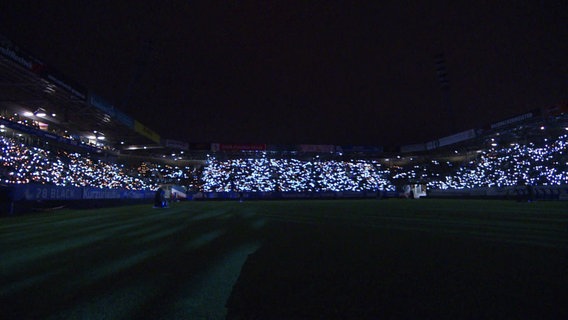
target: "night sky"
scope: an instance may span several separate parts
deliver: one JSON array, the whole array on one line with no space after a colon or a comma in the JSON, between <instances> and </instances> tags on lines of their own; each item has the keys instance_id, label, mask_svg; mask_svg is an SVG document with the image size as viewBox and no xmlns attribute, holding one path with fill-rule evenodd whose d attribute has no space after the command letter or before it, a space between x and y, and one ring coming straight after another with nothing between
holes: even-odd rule
<instances>
[{"instance_id":1,"label":"night sky","mask_svg":"<svg viewBox=\"0 0 568 320\"><path fill-rule=\"evenodd\" d=\"M15 43L156 131L163 137L192 142L258 143L279 144L397 145L421 142L484 125L540 107L552 106L568 99L568 6L566 1L507 1L498 4L494 1L418 1L414 2L386 1L352 2L261 1L254 4L249 2L141 1L20 1L2 2L0 10L0 32ZM435 56L444 54L450 87L449 96L454 115L448 111L436 73Z\"/></svg>"}]
</instances>

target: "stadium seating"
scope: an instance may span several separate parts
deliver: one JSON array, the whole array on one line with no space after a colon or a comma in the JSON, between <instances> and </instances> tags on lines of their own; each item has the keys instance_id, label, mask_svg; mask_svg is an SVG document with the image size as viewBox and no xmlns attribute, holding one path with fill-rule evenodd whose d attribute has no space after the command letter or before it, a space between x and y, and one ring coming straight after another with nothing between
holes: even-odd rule
<instances>
[{"instance_id":1,"label":"stadium seating","mask_svg":"<svg viewBox=\"0 0 568 320\"><path fill-rule=\"evenodd\" d=\"M203 190L210 192L260 192L283 191L302 192L394 190L396 181L422 181L427 182L428 189L467 189L483 187L497 187L526 185L539 186L549 186L568 185L568 164L567 159L568 135L562 135L552 139L545 139L524 144L518 143L505 146L493 146L481 152L475 160L465 163L442 162L435 160L419 164L413 164L402 167L385 167L376 161L362 160L341 161L329 160L302 161L295 159L238 159L221 161L210 159L203 173Z\"/></svg>"},{"instance_id":2,"label":"stadium seating","mask_svg":"<svg viewBox=\"0 0 568 320\"><path fill-rule=\"evenodd\" d=\"M430 190L457 190L484 187L500 187L526 185L539 186L553 186L568 185L568 134L534 141L523 144L518 143L501 146L495 145L481 151L475 159L465 163L456 163L433 160L401 166L387 167L375 160L324 160L317 158L309 160L269 158L264 154L251 158L220 160L210 156L203 168L189 166L181 167L149 162L144 162L133 169L119 164L92 159L87 155L60 150L56 152L24 144L10 137L0 137L0 174L1 184L19 184L30 183L51 184L59 186L94 186L102 188L138 190L156 190L160 184L171 183L185 186L191 191L219 192L358 192L384 190L393 192L400 181L424 181ZM559 198L556 189L542 191L541 198Z\"/></svg>"},{"instance_id":3,"label":"stadium seating","mask_svg":"<svg viewBox=\"0 0 568 320\"><path fill-rule=\"evenodd\" d=\"M1 170L0 174L1 184L21 184L28 183L51 184L59 186L72 186L76 187L93 186L101 188L138 190L152 190L157 188L157 184L153 181L128 174L124 166L91 159L87 155L62 151L54 152L40 148L29 146L7 137L0 137L0 148L2 152L0 159Z\"/></svg>"}]
</instances>

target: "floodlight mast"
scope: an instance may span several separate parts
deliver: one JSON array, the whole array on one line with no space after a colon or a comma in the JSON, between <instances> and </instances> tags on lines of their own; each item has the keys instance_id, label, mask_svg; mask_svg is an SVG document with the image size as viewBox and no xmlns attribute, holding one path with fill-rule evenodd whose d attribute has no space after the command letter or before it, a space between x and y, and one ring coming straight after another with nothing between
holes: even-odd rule
<instances>
[{"instance_id":1,"label":"floodlight mast","mask_svg":"<svg viewBox=\"0 0 568 320\"><path fill-rule=\"evenodd\" d=\"M440 53L435 56L435 62L436 72L441 91L442 97L442 107L446 110L448 117L450 129L452 133L456 133L456 123L455 114L451 103L450 94L450 88L447 69L446 64L446 60L443 53Z\"/></svg>"}]
</instances>

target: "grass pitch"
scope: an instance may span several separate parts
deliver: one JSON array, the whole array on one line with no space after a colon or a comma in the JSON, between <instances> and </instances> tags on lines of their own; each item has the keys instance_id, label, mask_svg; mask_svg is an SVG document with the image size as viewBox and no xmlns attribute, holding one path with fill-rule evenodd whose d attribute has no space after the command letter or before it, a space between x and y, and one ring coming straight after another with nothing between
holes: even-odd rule
<instances>
[{"instance_id":1,"label":"grass pitch","mask_svg":"<svg viewBox=\"0 0 568 320\"><path fill-rule=\"evenodd\" d=\"M392 200L364 200L209 202L180 202L166 209L155 209L148 205L77 211L70 210L0 219L0 307L3 317L15 319L158 319L292 319L469 318L568 318L568 202L519 203L508 201L456 200Z\"/></svg>"}]
</instances>

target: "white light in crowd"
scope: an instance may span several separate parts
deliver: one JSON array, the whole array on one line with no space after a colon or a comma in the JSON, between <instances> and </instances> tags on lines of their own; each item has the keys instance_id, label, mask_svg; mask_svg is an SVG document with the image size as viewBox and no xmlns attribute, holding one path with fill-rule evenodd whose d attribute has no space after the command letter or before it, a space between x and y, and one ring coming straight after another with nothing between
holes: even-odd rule
<instances>
[{"instance_id":1,"label":"white light in crowd","mask_svg":"<svg viewBox=\"0 0 568 320\"><path fill-rule=\"evenodd\" d=\"M546 127L542 126L541 125L540 130L544 130L545 128Z\"/></svg>"},{"instance_id":2,"label":"white light in crowd","mask_svg":"<svg viewBox=\"0 0 568 320\"><path fill-rule=\"evenodd\" d=\"M34 113L27 111L23 113L24 116L29 117L34 116Z\"/></svg>"},{"instance_id":3,"label":"white light in crowd","mask_svg":"<svg viewBox=\"0 0 568 320\"><path fill-rule=\"evenodd\" d=\"M35 115L39 117L44 117L48 114L44 113L46 112L40 111L35 114Z\"/></svg>"},{"instance_id":4,"label":"white light in crowd","mask_svg":"<svg viewBox=\"0 0 568 320\"><path fill-rule=\"evenodd\" d=\"M428 180L428 187L432 189L462 189L480 187L493 187L516 186L520 179L532 184L547 185L568 185L568 172L557 166L567 162L562 155L568 148L568 133L551 139L545 144L541 138L526 144L521 143L497 147L498 143L489 150L478 150L478 156L463 166L455 162L431 160L423 165L397 166L388 168L375 161L359 160L340 161L328 160L303 161L298 159L278 159L254 158L219 161L209 157L202 176L204 191L228 192L233 191L270 192L279 189L285 191L311 192L328 191L358 191L375 190L379 185L383 190L395 191L390 179L421 179ZM49 152L38 148L28 149L21 143L0 136L0 146L11 167L16 168L9 177L8 183L28 183L32 180L41 183L54 183L58 185L84 186L95 182L103 187L154 190L156 182L149 179L145 183L136 177L136 181L114 164L106 164L99 161L95 168L90 159L79 154L71 154L70 159L73 167L66 168L65 162L55 158L52 168L47 159ZM185 176L190 168L180 169L176 167L168 169L162 173L164 178L172 178L178 181ZM18 155L23 152L33 155L26 160ZM79 181L73 181L72 176L80 176ZM98 166L103 166L104 170L98 171ZM94 172L97 180L92 181ZM28 172L29 168L33 168L33 172ZM27 162L19 164L22 159Z\"/></svg>"},{"instance_id":5,"label":"white light in crowd","mask_svg":"<svg viewBox=\"0 0 568 320\"><path fill-rule=\"evenodd\" d=\"M98 138L95 136L87 136L88 139L92 140L96 140Z\"/></svg>"},{"instance_id":6,"label":"white light in crowd","mask_svg":"<svg viewBox=\"0 0 568 320\"><path fill-rule=\"evenodd\" d=\"M3 125L0 125L0 128L5 128L5 125L1 124Z\"/></svg>"},{"instance_id":7,"label":"white light in crowd","mask_svg":"<svg viewBox=\"0 0 568 320\"><path fill-rule=\"evenodd\" d=\"M56 117L56 114L54 113L53 112L51 116L53 117Z\"/></svg>"},{"instance_id":8,"label":"white light in crowd","mask_svg":"<svg viewBox=\"0 0 568 320\"><path fill-rule=\"evenodd\" d=\"M491 146L495 147L495 146L499 145L496 143L492 143Z\"/></svg>"},{"instance_id":9,"label":"white light in crowd","mask_svg":"<svg viewBox=\"0 0 568 320\"><path fill-rule=\"evenodd\" d=\"M97 139L100 140L105 140L105 137L103 136L98 136Z\"/></svg>"},{"instance_id":10,"label":"white light in crowd","mask_svg":"<svg viewBox=\"0 0 568 320\"><path fill-rule=\"evenodd\" d=\"M147 147L145 146L143 146L143 149L147 149Z\"/></svg>"},{"instance_id":11,"label":"white light in crowd","mask_svg":"<svg viewBox=\"0 0 568 320\"><path fill-rule=\"evenodd\" d=\"M120 144L123 145L124 145L124 141L121 141Z\"/></svg>"}]
</instances>

